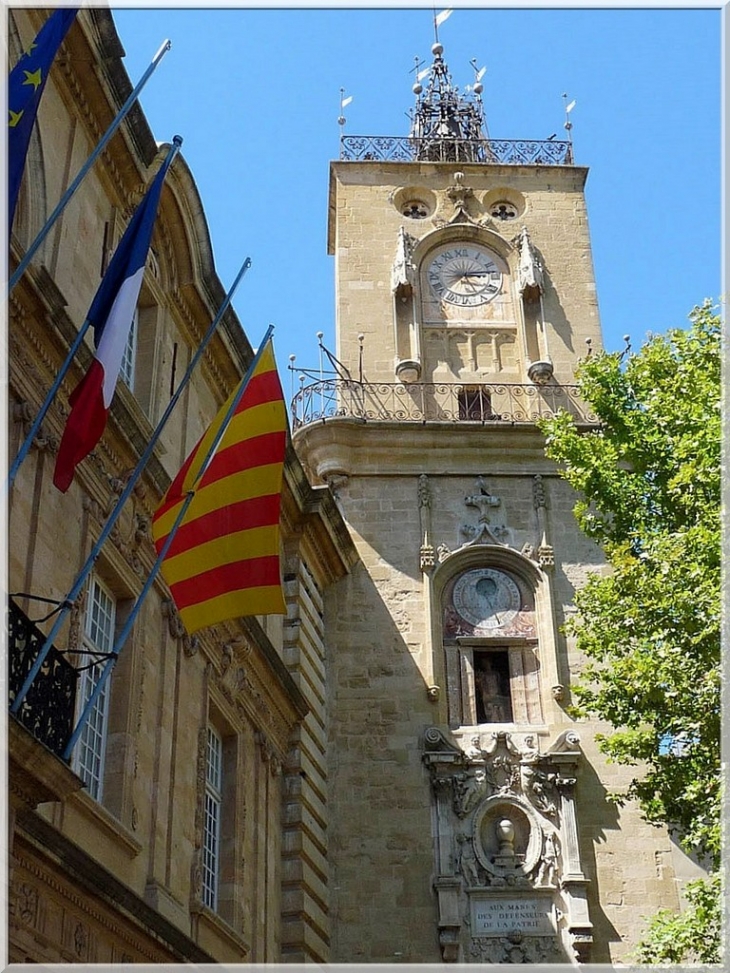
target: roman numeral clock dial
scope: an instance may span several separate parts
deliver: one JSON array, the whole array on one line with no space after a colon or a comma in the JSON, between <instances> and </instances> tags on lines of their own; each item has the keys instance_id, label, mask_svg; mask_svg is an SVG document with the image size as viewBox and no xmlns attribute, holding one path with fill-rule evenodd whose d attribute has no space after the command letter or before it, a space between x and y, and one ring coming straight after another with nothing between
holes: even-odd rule
<instances>
[{"instance_id":1,"label":"roman numeral clock dial","mask_svg":"<svg viewBox=\"0 0 730 973\"><path fill-rule=\"evenodd\" d=\"M502 274L488 252L480 247L470 246L454 246L439 252L431 261L428 267L427 275L430 286L437 298L450 304L463 307L476 307L486 304L495 298L500 291L502 282Z\"/></svg>"}]
</instances>

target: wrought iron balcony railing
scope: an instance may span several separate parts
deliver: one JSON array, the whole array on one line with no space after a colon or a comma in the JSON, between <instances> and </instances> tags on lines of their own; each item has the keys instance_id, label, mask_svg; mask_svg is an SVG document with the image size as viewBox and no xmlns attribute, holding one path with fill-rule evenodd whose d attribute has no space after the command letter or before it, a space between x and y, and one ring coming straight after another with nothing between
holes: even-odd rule
<instances>
[{"instance_id":1,"label":"wrought iron balcony railing","mask_svg":"<svg viewBox=\"0 0 730 973\"><path fill-rule=\"evenodd\" d=\"M292 400L292 426L295 431L309 424L339 417L364 421L435 422L490 422L531 423L540 418L553 416L563 409L580 422L595 422L596 418L580 398L577 386L514 384L467 385L444 383L371 383L334 379L315 382L301 388Z\"/></svg>"},{"instance_id":2,"label":"wrought iron balcony railing","mask_svg":"<svg viewBox=\"0 0 730 973\"><path fill-rule=\"evenodd\" d=\"M568 141L546 140L521 140L425 138L374 136L348 136L341 136L340 149L340 159L344 161L381 161L411 162L418 161L487 163L511 165L573 165L572 143Z\"/></svg>"},{"instance_id":3,"label":"wrought iron balcony railing","mask_svg":"<svg viewBox=\"0 0 730 973\"><path fill-rule=\"evenodd\" d=\"M60 757L63 753L72 732L78 674L76 670L57 649L52 648L27 693L17 713L17 718L35 738ZM45 641L45 636L11 600L8 606L9 706L13 703Z\"/></svg>"}]
</instances>

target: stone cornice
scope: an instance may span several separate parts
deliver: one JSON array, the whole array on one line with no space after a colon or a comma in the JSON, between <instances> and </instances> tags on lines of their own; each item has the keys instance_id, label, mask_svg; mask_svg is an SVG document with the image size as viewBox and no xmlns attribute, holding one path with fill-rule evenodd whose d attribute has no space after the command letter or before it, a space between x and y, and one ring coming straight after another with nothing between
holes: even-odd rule
<instances>
[{"instance_id":1,"label":"stone cornice","mask_svg":"<svg viewBox=\"0 0 730 973\"><path fill-rule=\"evenodd\" d=\"M95 912L100 913L102 904L114 910L120 910L143 927L146 933L165 946L181 960L202 963L212 963L216 960L172 923L151 907L137 894L96 861L86 852L33 811L19 813L15 824L19 831L64 868L78 886L84 889L90 896L89 902L95 903ZM80 899L78 904L83 904L86 900Z\"/></svg>"},{"instance_id":2,"label":"stone cornice","mask_svg":"<svg viewBox=\"0 0 730 973\"><path fill-rule=\"evenodd\" d=\"M499 468L501 474L513 469L523 475L550 475L556 471L555 464L545 458L543 436L534 425L495 421L483 426L479 424L429 422L424 424L335 418L323 423L313 423L296 431L293 437L294 446L305 467L314 478L327 482L332 477L354 473L358 475L443 475L457 469L464 476L477 476L486 468Z\"/></svg>"}]
</instances>

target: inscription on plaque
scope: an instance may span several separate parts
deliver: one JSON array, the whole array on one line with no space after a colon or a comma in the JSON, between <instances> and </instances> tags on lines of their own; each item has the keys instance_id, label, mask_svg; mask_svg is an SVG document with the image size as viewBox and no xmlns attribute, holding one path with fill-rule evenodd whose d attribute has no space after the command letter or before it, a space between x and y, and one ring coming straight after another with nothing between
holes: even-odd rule
<instances>
[{"instance_id":1,"label":"inscription on plaque","mask_svg":"<svg viewBox=\"0 0 730 973\"><path fill-rule=\"evenodd\" d=\"M537 898L496 898L472 900L472 935L479 937L502 937L514 931L520 931L523 935L542 936L555 934L555 926L552 905L549 901Z\"/></svg>"}]
</instances>

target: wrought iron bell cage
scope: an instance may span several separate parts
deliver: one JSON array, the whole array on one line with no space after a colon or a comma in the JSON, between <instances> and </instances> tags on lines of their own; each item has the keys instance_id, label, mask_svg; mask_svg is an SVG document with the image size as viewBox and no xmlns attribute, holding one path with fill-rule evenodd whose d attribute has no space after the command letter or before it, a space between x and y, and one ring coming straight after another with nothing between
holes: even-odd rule
<instances>
[{"instance_id":1,"label":"wrought iron bell cage","mask_svg":"<svg viewBox=\"0 0 730 973\"><path fill-rule=\"evenodd\" d=\"M443 46L437 42L432 48L434 59L425 88L417 82L413 88L417 100L411 115L411 127L410 136L416 147L415 155L418 161L447 161L451 155L454 161L485 162L485 150L488 145L483 107L480 95L481 85L474 85L474 91L469 96L461 93L453 83L447 66L443 58Z\"/></svg>"}]
</instances>

